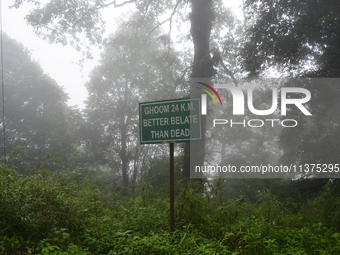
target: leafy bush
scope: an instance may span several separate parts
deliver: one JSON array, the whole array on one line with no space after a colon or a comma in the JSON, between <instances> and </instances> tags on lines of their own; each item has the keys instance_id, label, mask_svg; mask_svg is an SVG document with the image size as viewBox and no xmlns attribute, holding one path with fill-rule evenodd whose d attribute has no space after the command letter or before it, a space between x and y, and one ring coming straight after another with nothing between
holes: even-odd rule
<instances>
[{"instance_id":1,"label":"leafy bush","mask_svg":"<svg viewBox=\"0 0 340 255\"><path fill-rule=\"evenodd\" d=\"M244 197L236 199L222 199L218 192L223 192L217 187L211 187L217 191L213 194L202 194L199 190L199 182L180 183L176 189L176 231L169 234L169 195L160 192L147 183L142 183L134 198L124 197L119 193L114 194L102 192L101 188L91 184L83 173L75 171L68 171L64 173L52 173L46 170L39 170L34 174L23 176L11 170L5 165L0 165L0 253L11 254L145 254L340 254L339 215L340 201L332 185L327 186L321 195L305 203L298 212L291 212L287 205L268 192L260 194L256 203L248 203Z\"/></svg>"}]
</instances>

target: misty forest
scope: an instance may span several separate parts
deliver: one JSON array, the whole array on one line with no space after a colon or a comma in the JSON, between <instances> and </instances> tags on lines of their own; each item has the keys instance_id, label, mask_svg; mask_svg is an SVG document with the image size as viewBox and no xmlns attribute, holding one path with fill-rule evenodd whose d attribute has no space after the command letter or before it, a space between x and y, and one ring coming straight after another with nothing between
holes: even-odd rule
<instances>
[{"instance_id":1,"label":"misty forest","mask_svg":"<svg viewBox=\"0 0 340 255\"><path fill-rule=\"evenodd\" d=\"M243 13L238 16L220 0L45 0L13 0L11 9L29 8L25 20L38 36L52 44L70 46L81 53L80 63L92 58L99 49L100 55L84 86L88 93L84 107L70 106L65 89L46 73L43 66L33 59L25 43L14 40L4 31L1 36L2 72L0 187L0 254L170 254L340 254L340 159L340 120L339 116L340 74L340 0L245 0L240 2ZM212 127L209 117L213 115L218 119L231 119L233 98L227 90L217 89L227 109L215 106L208 95L208 116L203 118L203 141L175 143L174 152L175 198L174 231L170 231L169 143L140 144L139 103L199 96L205 91L195 89L190 84L191 79L203 79L213 85L227 83L242 89L244 84L254 79L262 80L263 84L252 93L255 107L268 110L273 102L269 82L279 81L276 87L287 87L291 79L320 80L311 86L294 84L288 86L306 87L311 93L313 99L303 105L313 116L306 116L296 107L291 107L286 116L276 115L255 117L246 109L242 119L295 119L297 124L294 128L268 124L260 128L223 125ZM194 153L199 159L199 165L287 165L301 166L319 164L332 170L332 174L319 177L306 171L296 175L263 178L255 174L234 178L226 175L209 178L202 173L198 178L190 178L192 169L190 158ZM110 18L116 21L115 33L107 33L103 11L121 14ZM323 83L331 79L333 87Z\"/></svg>"}]
</instances>

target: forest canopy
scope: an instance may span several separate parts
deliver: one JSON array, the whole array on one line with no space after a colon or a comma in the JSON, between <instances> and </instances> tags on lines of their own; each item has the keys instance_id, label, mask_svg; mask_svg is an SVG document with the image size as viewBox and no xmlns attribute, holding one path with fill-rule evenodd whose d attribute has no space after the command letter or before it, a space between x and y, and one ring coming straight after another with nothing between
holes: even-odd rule
<instances>
[{"instance_id":1,"label":"forest canopy","mask_svg":"<svg viewBox=\"0 0 340 255\"><path fill-rule=\"evenodd\" d=\"M238 17L220 0L174 0L160 1L140 0L112 1L14 0L11 8L20 8L29 3L31 7L25 19L39 37L51 43L71 46L82 52L85 60L95 50L100 49L101 53L85 84L88 95L83 109L69 106L64 88L48 75L24 45L12 39L4 32L2 36L3 70L2 133L0 137L4 154L0 164L0 253L13 254L296 254L339 254L340 244L339 228L340 186L336 175L340 172L339 119L338 115L340 90L338 79L340 72L340 6L337 0L247 0L242 3L243 17ZM200 98L209 91L197 88L197 78L217 89L211 91L211 98L220 97L221 107L208 96L207 115L202 117L203 142L176 143L174 152L175 182L175 231L169 231L169 144L140 144L139 103L153 101L193 97ZM321 165L333 172L318 179L313 171L302 171L297 174L268 178L252 173L245 178L234 178L230 175L207 176L203 173L192 179L192 158L197 159L196 165L233 166L239 169L243 166L290 166L294 169ZM283 94L283 87L308 89L312 97L302 105L311 115L307 115L292 103L287 107L287 114L282 114L282 105L272 103L281 102L284 95L286 100L303 99L303 94ZM130 8L130 12L119 20L112 16L117 21L115 33L107 33L103 11L115 9L117 13L122 8ZM231 115L235 100L229 90L216 88L218 84L228 84L244 96L244 112L239 116ZM253 109L265 111L273 107L269 114L257 115L249 108L250 96ZM296 121L296 126L279 125L287 119ZM228 125L213 126L213 117ZM254 125L266 121L267 125Z\"/></svg>"}]
</instances>

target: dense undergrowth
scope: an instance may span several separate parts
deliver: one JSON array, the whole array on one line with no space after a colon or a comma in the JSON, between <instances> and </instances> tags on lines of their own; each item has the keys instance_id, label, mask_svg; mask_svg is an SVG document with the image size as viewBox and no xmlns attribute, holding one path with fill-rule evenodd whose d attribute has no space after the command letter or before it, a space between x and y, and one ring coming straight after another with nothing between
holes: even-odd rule
<instances>
[{"instance_id":1,"label":"dense undergrowth","mask_svg":"<svg viewBox=\"0 0 340 255\"><path fill-rule=\"evenodd\" d=\"M123 196L118 192L95 186L79 172L55 173L40 170L31 175L23 176L1 164L0 169L0 254L170 254L340 254L340 198L333 194L332 185L328 185L319 196L306 202L298 208L298 212L291 212L289 204L280 201L274 196L268 193L261 194L257 203L249 203L244 198L221 200L215 199L222 190L217 190L215 196L203 195L195 190L194 183L189 182L186 186L179 183L176 189L176 232L169 234L169 207L168 194L156 190L146 183L141 184L134 197Z\"/></svg>"}]
</instances>

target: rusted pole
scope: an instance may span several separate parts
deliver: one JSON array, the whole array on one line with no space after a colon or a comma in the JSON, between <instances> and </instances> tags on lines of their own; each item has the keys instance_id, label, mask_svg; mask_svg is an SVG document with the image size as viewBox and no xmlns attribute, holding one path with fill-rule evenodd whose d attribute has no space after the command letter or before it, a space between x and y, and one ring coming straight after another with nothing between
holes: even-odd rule
<instances>
[{"instance_id":1,"label":"rusted pole","mask_svg":"<svg viewBox=\"0 0 340 255\"><path fill-rule=\"evenodd\" d=\"M170 143L170 233L174 232L175 225L174 222L174 143Z\"/></svg>"}]
</instances>

